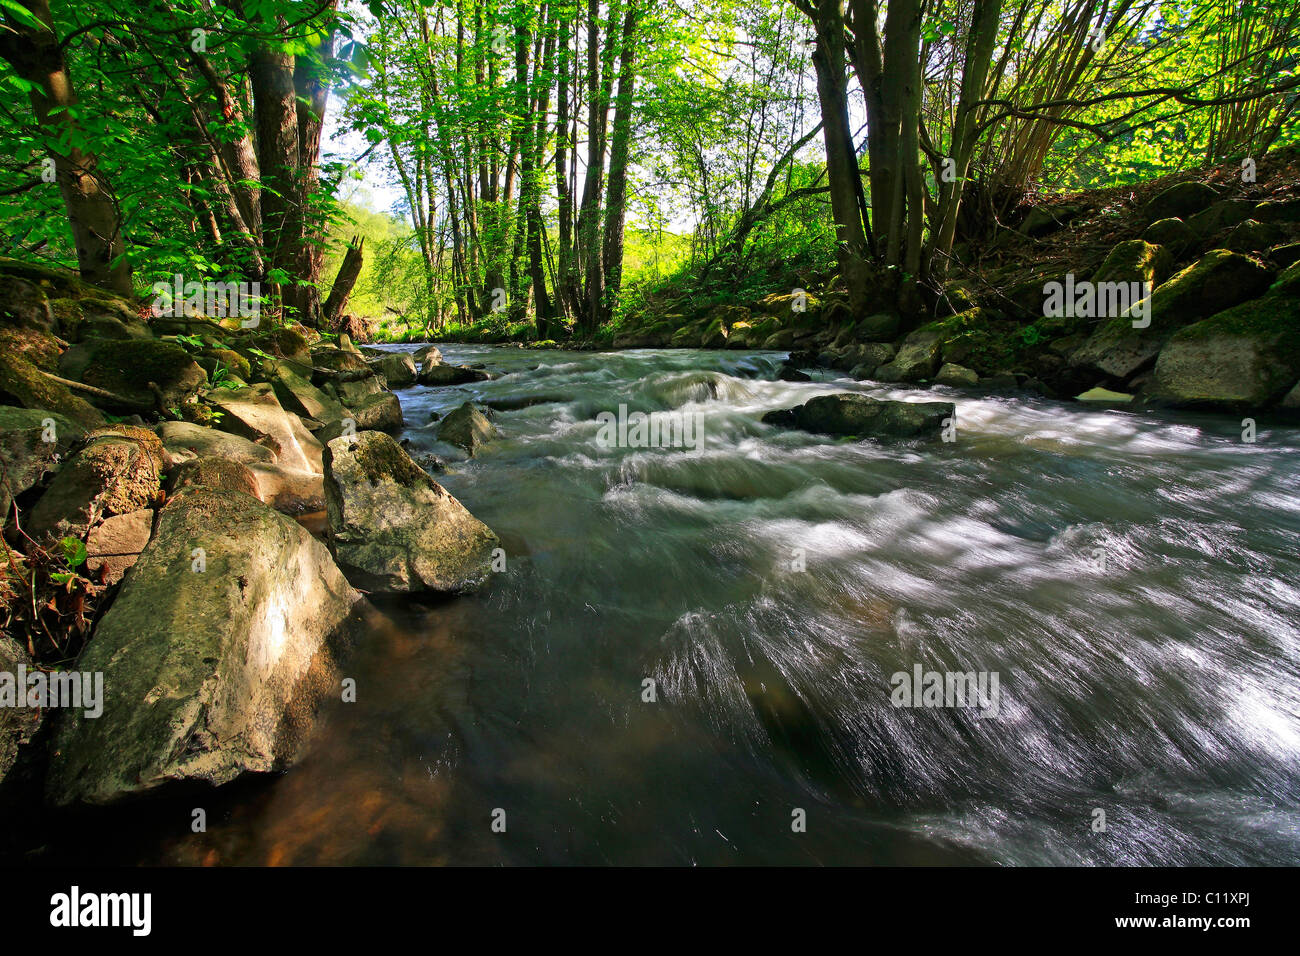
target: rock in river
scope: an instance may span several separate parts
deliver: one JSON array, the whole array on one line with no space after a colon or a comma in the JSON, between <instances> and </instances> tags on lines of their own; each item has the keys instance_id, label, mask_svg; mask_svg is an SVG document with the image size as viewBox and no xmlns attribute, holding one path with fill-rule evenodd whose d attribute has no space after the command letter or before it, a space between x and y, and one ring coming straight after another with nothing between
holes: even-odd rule
<instances>
[{"instance_id":1,"label":"rock in river","mask_svg":"<svg viewBox=\"0 0 1300 956\"><path fill-rule=\"evenodd\" d=\"M805 404L791 409L771 412L762 417L764 423L797 428L807 431L860 438L905 438L936 435L944 425L944 420L955 416L955 407L952 403L940 402L917 403L879 400L853 393L839 393L816 397Z\"/></svg>"},{"instance_id":2,"label":"rock in river","mask_svg":"<svg viewBox=\"0 0 1300 956\"><path fill-rule=\"evenodd\" d=\"M330 541L338 562L357 586L376 592L423 592L454 593L470 590L483 582L490 570L493 550L499 545L495 535L417 465L397 443L385 433L374 431L336 438L326 447L326 497Z\"/></svg>"}]
</instances>

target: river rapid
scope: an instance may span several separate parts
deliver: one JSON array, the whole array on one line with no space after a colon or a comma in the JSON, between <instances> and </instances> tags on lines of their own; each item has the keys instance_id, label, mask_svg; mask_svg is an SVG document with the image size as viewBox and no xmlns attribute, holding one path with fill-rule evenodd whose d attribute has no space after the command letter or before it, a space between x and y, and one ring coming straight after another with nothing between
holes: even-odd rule
<instances>
[{"instance_id":1,"label":"river rapid","mask_svg":"<svg viewBox=\"0 0 1300 956\"><path fill-rule=\"evenodd\" d=\"M446 345L448 363L483 363L497 377L471 386L400 390L412 455L439 454L449 470L436 478L503 539L507 564L480 593L439 604L389 604L371 619L346 672L357 679L357 702L327 704L311 754L288 774L231 790L214 802L206 834L160 830L128 851L137 862L201 864L1300 864L1300 429L1264 423L1249 444L1236 417L1150 415L1028 398L876 386L826 373L806 384L775 380L783 353L658 350L590 354ZM761 414L845 389L883 398L956 401L957 440L885 444L834 439L760 424ZM619 408L700 415L700 448L609 448L597 416ZM891 677L920 670L997 675L997 707L899 707ZM429 418L469 399L492 406L502 436L470 460L437 440Z\"/></svg>"}]
</instances>

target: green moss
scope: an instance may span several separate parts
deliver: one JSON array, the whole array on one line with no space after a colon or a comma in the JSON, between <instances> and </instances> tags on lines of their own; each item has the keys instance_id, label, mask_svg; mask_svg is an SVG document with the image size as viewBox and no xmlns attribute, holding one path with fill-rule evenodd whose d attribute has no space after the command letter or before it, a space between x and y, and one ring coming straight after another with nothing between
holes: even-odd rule
<instances>
[{"instance_id":1,"label":"green moss","mask_svg":"<svg viewBox=\"0 0 1300 956\"><path fill-rule=\"evenodd\" d=\"M432 484L427 474L416 465L399 445L386 434L372 432L352 444L351 453L368 481L375 482L390 480L404 486L416 486Z\"/></svg>"},{"instance_id":2,"label":"green moss","mask_svg":"<svg viewBox=\"0 0 1300 956\"><path fill-rule=\"evenodd\" d=\"M1171 341L1189 342L1215 337L1233 336L1271 341L1270 347L1281 362L1292 367L1300 365L1300 299L1288 296L1271 295L1248 301L1184 328L1174 335Z\"/></svg>"}]
</instances>

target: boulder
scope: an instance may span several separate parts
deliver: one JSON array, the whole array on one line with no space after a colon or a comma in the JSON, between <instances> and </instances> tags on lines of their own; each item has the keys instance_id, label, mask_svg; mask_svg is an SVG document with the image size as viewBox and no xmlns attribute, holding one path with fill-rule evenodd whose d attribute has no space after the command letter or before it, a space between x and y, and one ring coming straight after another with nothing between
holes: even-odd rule
<instances>
[{"instance_id":1,"label":"boulder","mask_svg":"<svg viewBox=\"0 0 1300 956\"><path fill-rule=\"evenodd\" d=\"M934 378L934 384L955 387L973 387L978 385L980 380L978 373L972 370L956 364L949 363L942 366Z\"/></svg>"},{"instance_id":2,"label":"boulder","mask_svg":"<svg viewBox=\"0 0 1300 956\"><path fill-rule=\"evenodd\" d=\"M699 344L701 348L710 349L720 349L726 346L729 331L720 316L708 322L701 335Z\"/></svg>"},{"instance_id":3,"label":"boulder","mask_svg":"<svg viewBox=\"0 0 1300 956\"><path fill-rule=\"evenodd\" d=\"M173 470L168 483L168 491L172 496L186 488L201 486L216 490L243 492L261 500L258 482L247 464L238 461L209 456L196 458L180 464Z\"/></svg>"},{"instance_id":4,"label":"boulder","mask_svg":"<svg viewBox=\"0 0 1300 956\"><path fill-rule=\"evenodd\" d=\"M877 313L865 317L855 325L855 334L859 341L868 342L885 342L892 341L898 334L902 320L897 314L889 313Z\"/></svg>"},{"instance_id":5,"label":"boulder","mask_svg":"<svg viewBox=\"0 0 1300 956\"><path fill-rule=\"evenodd\" d=\"M179 463L200 458L213 457L246 464L275 462L275 454L270 448L234 434L185 422L169 421L155 427L165 449L173 462Z\"/></svg>"},{"instance_id":6,"label":"boulder","mask_svg":"<svg viewBox=\"0 0 1300 956\"><path fill-rule=\"evenodd\" d=\"M790 293L771 294L759 300L758 306L761 311L777 320L783 326L813 326L818 324L823 302L806 290L800 294Z\"/></svg>"},{"instance_id":7,"label":"boulder","mask_svg":"<svg viewBox=\"0 0 1300 956\"><path fill-rule=\"evenodd\" d=\"M53 471L74 446L79 443L84 434L82 429L64 416L45 410L0 406L0 526L8 520L13 499L40 483L47 472Z\"/></svg>"},{"instance_id":8,"label":"boulder","mask_svg":"<svg viewBox=\"0 0 1300 956\"><path fill-rule=\"evenodd\" d=\"M257 484L257 498L276 510L291 515L323 511L325 507L325 498L323 474L288 468L269 462L254 462L247 465Z\"/></svg>"},{"instance_id":9,"label":"boulder","mask_svg":"<svg viewBox=\"0 0 1300 956\"><path fill-rule=\"evenodd\" d=\"M1208 185L1197 181L1187 181L1171 186L1159 193L1145 205L1143 212L1147 222L1153 222L1170 217L1184 219L1207 208L1218 199L1218 193Z\"/></svg>"},{"instance_id":10,"label":"boulder","mask_svg":"<svg viewBox=\"0 0 1300 956\"><path fill-rule=\"evenodd\" d=\"M499 433L495 427L472 403L466 402L446 415L439 424L437 431L437 439L461 447L472 457L481 445L497 437Z\"/></svg>"},{"instance_id":11,"label":"boulder","mask_svg":"<svg viewBox=\"0 0 1300 956\"><path fill-rule=\"evenodd\" d=\"M481 369L471 368L466 365L431 365L426 362L420 369L419 384L435 386L444 385L463 385L469 382L483 382L492 377Z\"/></svg>"},{"instance_id":12,"label":"boulder","mask_svg":"<svg viewBox=\"0 0 1300 956\"><path fill-rule=\"evenodd\" d=\"M1168 278L1173 270L1174 259L1171 253L1162 246L1153 244L1143 239L1134 239L1118 243L1112 250L1091 278L1094 283L1111 282L1146 283L1153 289Z\"/></svg>"},{"instance_id":13,"label":"boulder","mask_svg":"<svg viewBox=\"0 0 1300 956\"><path fill-rule=\"evenodd\" d=\"M81 534L101 518L126 514L154 505L161 489L161 478L165 464L157 449L148 441L110 434L94 438L59 471L31 511L27 523L28 533L38 539L46 533L58 538L66 533ZM156 436L144 429L139 430L157 442Z\"/></svg>"},{"instance_id":14,"label":"boulder","mask_svg":"<svg viewBox=\"0 0 1300 956\"><path fill-rule=\"evenodd\" d=\"M326 453L326 492L330 544L337 559L355 584L373 592L398 593L422 592L459 593L478 587L490 574L493 551L499 543L495 535L417 465L393 439L380 431L331 440Z\"/></svg>"},{"instance_id":15,"label":"boulder","mask_svg":"<svg viewBox=\"0 0 1300 956\"><path fill-rule=\"evenodd\" d=\"M1279 295L1271 295L1241 304L1177 331L1160 352L1147 392L1150 398L1164 404L1243 411L1268 407L1282 399L1300 374L1300 299Z\"/></svg>"},{"instance_id":16,"label":"boulder","mask_svg":"<svg viewBox=\"0 0 1300 956\"><path fill-rule=\"evenodd\" d=\"M1105 404L1124 404L1132 402L1134 398L1133 394L1116 392L1099 387L1098 386L1076 396L1076 401Z\"/></svg>"},{"instance_id":17,"label":"boulder","mask_svg":"<svg viewBox=\"0 0 1300 956\"><path fill-rule=\"evenodd\" d=\"M1260 294L1268 287L1271 273L1252 259L1227 250L1218 249L1212 251L1156 288L1149 298L1150 324L1144 328L1134 328L1132 317L1124 316L1103 320L1082 347L1071 356L1070 365L1123 382L1150 365L1170 336L1179 328Z\"/></svg>"},{"instance_id":18,"label":"boulder","mask_svg":"<svg viewBox=\"0 0 1300 956\"><path fill-rule=\"evenodd\" d=\"M286 411L279 403L270 384L262 383L237 390L213 389L207 395L207 401L223 413L219 428L270 448L276 456L276 463L285 468L323 475L322 455L323 447L306 428L298 416Z\"/></svg>"},{"instance_id":19,"label":"boulder","mask_svg":"<svg viewBox=\"0 0 1300 956\"><path fill-rule=\"evenodd\" d=\"M879 400L854 393L837 393L816 397L805 404L791 409L771 412L762 417L764 423L819 433L854 437L858 439L873 438L906 438L938 435L946 420L955 416L955 405L945 402L917 403Z\"/></svg>"},{"instance_id":20,"label":"boulder","mask_svg":"<svg viewBox=\"0 0 1300 956\"><path fill-rule=\"evenodd\" d=\"M7 275L0 285L0 325L9 325L50 330L55 322L55 314L45 293L38 285L26 279Z\"/></svg>"},{"instance_id":21,"label":"boulder","mask_svg":"<svg viewBox=\"0 0 1300 956\"><path fill-rule=\"evenodd\" d=\"M161 403L163 408L177 408L194 398L200 388L208 384L207 375L182 347L172 342L150 339L91 342L86 364L80 376L82 382L114 393L135 402L153 407L156 401Z\"/></svg>"},{"instance_id":22,"label":"boulder","mask_svg":"<svg viewBox=\"0 0 1300 956\"><path fill-rule=\"evenodd\" d=\"M372 371L371 373L363 376L351 376L338 380L334 386L339 401L349 408L353 408L357 405L378 395L385 394L387 390L385 382L381 375Z\"/></svg>"},{"instance_id":23,"label":"boulder","mask_svg":"<svg viewBox=\"0 0 1300 956\"><path fill-rule=\"evenodd\" d=\"M1180 218L1168 218L1158 220L1146 228L1142 235L1142 239L1151 244L1166 247L1176 260L1181 259L1195 250L1199 242L1197 235Z\"/></svg>"},{"instance_id":24,"label":"boulder","mask_svg":"<svg viewBox=\"0 0 1300 956\"><path fill-rule=\"evenodd\" d=\"M311 363L313 367L335 372L362 371L368 370L369 366L365 357L357 351L346 350L331 346L322 346L311 350Z\"/></svg>"},{"instance_id":25,"label":"boulder","mask_svg":"<svg viewBox=\"0 0 1300 956\"><path fill-rule=\"evenodd\" d=\"M944 338L943 332L930 326L913 332L905 339L896 356L888 363L876 369L874 378L883 382L916 382L932 378L939 368Z\"/></svg>"},{"instance_id":26,"label":"boulder","mask_svg":"<svg viewBox=\"0 0 1300 956\"><path fill-rule=\"evenodd\" d=\"M55 805L113 803L175 784L225 784L246 774L282 771L301 754L319 701L336 692L343 627L360 595L347 583L326 548L297 523L242 493L195 488L170 501L160 514L158 533L144 550L77 663L77 670L106 673L102 716L87 720L79 710L61 710L47 778L47 795Z\"/></svg>"},{"instance_id":27,"label":"boulder","mask_svg":"<svg viewBox=\"0 0 1300 956\"><path fill-rule=\"evenodd\" d=\"M108 585L116 584L134 564L150 539L155 513L153 509L140 509L129 513L109 517L91 531L86 541L87 556L86 568L92 575L96 575L101 583Z\"/></svg>"},{"instance_id":28,"label":"boulder","mask_svg":"<svg viewBox=\"0 0 1300 956\"><path fill-rule=\"evenodd\" d=\"M363 399L352 406L352 415L355 431L378 430L393 432L400 431L404 424L401 403L397 396L388 391Z\"/></svg>"},{"instance_id":29,"label":"boulder","mask_svg":"<svg viewBox=\"0 0 1300 956\"><path fill-rule=\"evenodd\" d=\"M30 409L43 409L58 413L83 428L92 428L103 424L105 420L102 413L64 385L52 380L33 364L20 356L0 351L0 403L18 405Z\"/></svg>"},{"instance_id":30,"label":"boulder","mask_svg":"<svg viewBox=\"0 0 1300 956\"><path fill-rule=\"evenodd\" d=\"M263 362L262 369L283 408L295 414L326 423L337 421L350 416L348 410L342 403L319 388L301 370L301 366L296 367L286 360Z\"/></svg>"},{"instance_id":31,"label":"boulder","mask_svg":"<svg viewBox=\"0 0 1300 956\"><path fill-rule=\"evenodd\" d=\"M434 345L430 344L421 347L412 356L413 360L417 365L432 364L440 364L444 361L441 351Z\"/></svg>"},{"instance_id":32,"label":"boulder","mask_svg":"<svg viewBox=\"0 0 1300 956\"><path fill-rule=\"evenodd\" d=\"M415 384L418 376L416 365L411 355L403 352L397 352L369 360L371 367L376 369L385 379L388 388L404 388Z\"/></svg>"},{"instance_id":33,"label":"boulder","mask_svg":"<svg viewBox=\"0 0 1300 956\"><path fill-rule=\"evenodd\" d=\"M1224 242L1224 247L1237 252L1246 253L1254 253L1263 252L1286 241L1287 233L1283 228L1275 224L1248 219L1235 226Z\"/></svg>"},{"instance_id":34,"label":"boulder","mask_svg":"<svg viewBox=\"0 0 1300 956\"><path fill-rule=\"evenodd\" d=\"M1234 227L1250 218L1255 205L1248 201L1238 200L1222 200L1186 219L1187 224L1199 238L1208 239L1223 230Z\"/></svg>"}]
</instances>

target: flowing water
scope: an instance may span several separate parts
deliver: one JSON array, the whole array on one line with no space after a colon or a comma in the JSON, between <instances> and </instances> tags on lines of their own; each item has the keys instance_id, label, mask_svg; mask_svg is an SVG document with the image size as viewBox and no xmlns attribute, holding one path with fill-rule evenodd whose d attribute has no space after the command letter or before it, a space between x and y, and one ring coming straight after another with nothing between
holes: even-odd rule
<instances>
[{"instance_id":1,"label":"flowing water","mask_svg":"<svg viewBox=\"0 0 1300 956\"><path fill-rule=\"evenodd\" d=\"M1155 417L1046 401L881 387L830 376L807 384L774 381L780 353L652 351L601 354L448 346L447 362L483 363L499 377L465 387L400 391L413 454L436 453L449 462L441 482L504 540L507 567L481 593L440 604L386 606L349 663L359 701L328 705L311 756L292 772L230 796L205 835L161 838L136 858L180 863L726 864L1300 864L1300 467L1300 429L1263 426L1252 445L1231 417ZM837 440L760 424L762 413L842 389L896 399L957 401L957 441L893 444ZM620 405L702 415L700 448L607 448L596 415ZM925 670L998 674L999 701L992 709L894 707L891 675ZM502 437L468 461L435 440L428 418L470 399L494 405Z\"/></svg>"}]
</instances>

